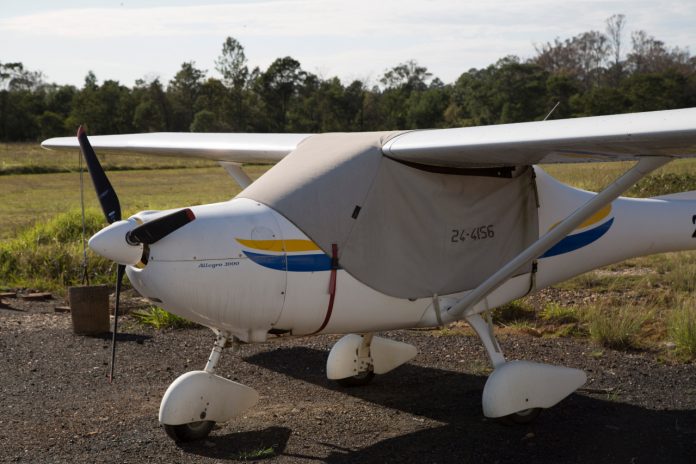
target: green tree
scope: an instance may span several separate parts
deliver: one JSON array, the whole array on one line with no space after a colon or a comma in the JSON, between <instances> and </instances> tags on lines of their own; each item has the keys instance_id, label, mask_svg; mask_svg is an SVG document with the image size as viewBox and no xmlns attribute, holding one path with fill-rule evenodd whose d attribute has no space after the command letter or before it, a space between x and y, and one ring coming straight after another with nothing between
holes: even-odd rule
<instances>
[{"instance_id":1,"label":"green tree","mask_svg":"<svg viewBox=\"0 0 696 464\"><path fill-rule=\"evenodd\" d=\"M250 110L248 106L247 89L247 85L251 80L246 58L243 46L235 39L228 36L223 44L221 53L215 62L217 71L222 75L222 81L227 90L220 98L219 103L221 107L214 111L218 112L218 119L227 130L238 131L245 131L249 129Z\"/></svg>"},{"instance_id":2,"label":"green tree","mask_svg":"<svg viewBox=\"0 0 696 464\"><path fill-rule=\"evenodd\" d=\"M582 85L584 89L588 90L594 86L599 84L604 75L611 56L612 48L609 37L597 31L589 31L563 41L555 39L553 43L549 42L537 47L537 56L531 61L549 73L562 73L576 78Z\"/></svg>"},{"instance_id":3,"label":"green tree","mask_svg":"<svg viewBox=\"0 0 696 464\"><path fill-rule=\"evenodd\" d=\"M214 129L208 131L228 132L237 129L233 124L238 115L235 113L236 107L234 104L233 97L230 92L220 80L213 78L209 78L202 84L195 106L197 113L203 111L211 112L215 117Z\"/></svg>"},{"instance_id":4,"label":"green tree","mask_svg":"<svg viewBox=\"0 0 696 464\"><path fill-rule=\"evenodd\" d=\"M623 93L629 102L628 111L635 112L674 109L696 106L696 81L693 76L690 78L673 68L662 72L634 74L625 81Z\"/></svg>"},{"instance_id":5,"label":"green tree","mask_svg":"<svg viewBox=\"0 0 696 464\"><path fill-rule=\"evenodd\" d=\"M244 87L249 76L249 72L243 46L235 39L228 36L223 44L222 52L215 62L216 70L222 75L224 84L228 87L240 90Z\"/></svg>"},{"instance_id":6,"label":"green tree","mask_svg":"<svg viewBox=\"0 0 696 464\"><path fill-rule=\"evenodd\" d=\"M297 96L299 91L304 85L308 75L301 67L299 62L290 57L277 58L264 73L259 73L254 84L255 90L263 101L269 125L267 129L274 132L284 132L286 128L291 100Z\"/></svg>"},{"instance_id":7,"label":"green tree","mask_svg":"<svg viewBox=\"0 0 696 464\"><path fill-rule=\"evenodd\" d=\"M410 60L394 67L386 71L380 81L386 89L401 89L409 92L414 91L421 91L428 88L427 81L433 76L424 66L419 66L415 60Z\"/></svg>"},{"instance_id":8,"label":"green tree","mask_svg":"<svg viewBox=\"0 0 696 464\"><path fill-rule=\"evenodd\" d=\"M24 68L22 63L17 62L13 63L0 63L0 140L8 141L19 140L33 140L37 138L40 132L36 116L44 111L44 104L41 91L43 84L43 76L41 72L30 71Z\"/></svg>"},{"instance_id":9,"label":"green tree","mask_svg":"<svg viewBox=\"0 0 696 464\"><path fill-rule=\"evenodd\" d=\"M195 62L184 62L180 69L169 83L167 90L167 94L172 110L172 129L176 131L188 131L193 121L196 110L195 105L205 78L206 72L195 67Z\"/></svg>"},{"instance_id":10,"label":"green tree","mask_svg":"<svg viewBox=\"0 0 696 464\"><path fill-rule=\"evenodd\" d=\"M191 125L190 130L192 132L221 132L217 115L213 112L208 110L202 110L197 112Z\"/></svg>"},{"instance_id":11,"label":"green tree","mask_svg":"<svg viewBox=\"0 0 696 464\"><path fill-rule=\"evenodd\" d=\"M78 89L71 85L65 85L49 84L42 87L45 107L47 111L55 113L59 115L64 119L70 114L73 100Z\"/></svg>"},{"instance_id":12,"label":"green tree","mask_svg":"<svg viewBox=\"0 0 696 464\"><path fill-rule=\"evenodd\" d=\"M542 119L550 109L547 102L546 87L548 73L534 62L522 63L517 57L511 56L502 59L485 69L479 70L473 69L461 75L454 87L452 98L461 112L468 116L467 124L482 125L529 121Z\"/></svg>"},{"instance_id":13,"label":"green tree","mask_svg":"<svg viewBox=\"0 0 696 464\"><path fill-rule=\"evenodd\" d=\"M570 105L574 116L593 116L614 114L628 112L630 104L623 91L619 88L611 86L598 86L586 92L573 95L570 100Z\"/></svg>"},{"instance_id":14,"label":"green tree","mask_svg":"<svg viewBox=\"0 0 696 464\"><path fill-rule=\"evenodd\" d=\"M41 139L45 139L53 137L69 135L69 132L65 126L65 121L63 116L51 111L44 111L38 118L38 123L40 131L40 135Z\"/></svg>"},{"instance_id":15,"label":"green tree","mask_svg":"<svg viewBox=\"0 0 696 464\"><path fill-rule=\"evenodd\" d=\"M413 127L409 118L409 101L414 93L425 92L428 88L428 81L433 75L423 66L419 66L415 61L411 60L387 70L380 80L384 88L380 99L381 111L384 119L383 124L383 129L401 129ZM413 97L412 104L418 104L420 97Z\"/></svg>"},{"instance_id":16,"label":"green tree","mask_svg":"<svg viewBox=\"0 0 696 464\"><path fill-rule=\"evenodd\" d=\"M133 125L135 130L139 132L155 132L168 130L170 125L169 122L171 118L168 101L160 80L157 78L148 83L144 80L140 79L136 81L136 85L133 91L133 96L135 107L133 115Z\"/></svg>"},{"instance_id":17,"label":"green tree","mask_svg":"<svg viewBox=\"0 0 696 464\"><path fill-rule=\"evenodd\" d=\"M581 93L581 86L579 82L571 76L565 73L561 72L560 73L550 74L546 82L546 106L550 112L555 106L555 110L549 115L549 119L558 119L569 118L580 114L584 114L584 109L579 109L572 104Z\"/></svg>"},{"instance_id":18,"label":"green tree","mask_svg":"<svg viewBox=\"0 0 696 464\"><path fill-rule=\"evenodd\" d=\"M407 111L405 128L409 129L446 127L445 112L449 106L450 102L450 86L444 86L438 79L436 85L432 85L426 90L411 93L406 103Z\"/></svg>"},{"instance_id":19,"label":"green tree","mask_svg":"<svg viewBox=\"0 0 696 464\"><path fill-rule=\"evenodd\" d=\"M312 104L317 107L318 131L322 132L355 131L361 130L362 116L362 106L364 90L362 82L354 80L348 87L344 87L337 77L333 78L319 82Z\"/></svg>"},{"instance_id":20,"label":"green tree","mask_svg":"<svg viewBox=\"0 0 696 464\"><path fill-rule=\"evenodd\" d=\"M627 66L632 73L649 73L662 72L671 69L678 71L684 74L693 73L696 69L696 62L690 55L688 51L675 47L670 49L661 41L656 39L652 36L648 35L645 31L640 30L632 33L631 37L632 43L632 49L627 58Z\"/></svg>"},{"instance_id":21,"label":"green tree","mask_svg":"<svg viewBox=\"0 0 696 464\"><path fill-rule=\"evenodd\" d=\"M159 107L151 100L147 99L140 102L135 108L133 118L133 125L136 131L141 132L157 132L166 130L165 120Z\"/></svg>"},{"instance_id":22,"label":"green tree","mask_svg":"<svg viewBox=\"0 0 696 464\"><path fill-rule=\"evenodd\" d=\"M107 80L99 87L95 75L90 71L86 77L83 89L75 95L72 104L72 109L66 124L74 128L82 124L87 124L90 134L115 134L132 132L134 128L132 123L135 106L130 89L122 85L117 81Z\"/></svg>"}]
</instances>

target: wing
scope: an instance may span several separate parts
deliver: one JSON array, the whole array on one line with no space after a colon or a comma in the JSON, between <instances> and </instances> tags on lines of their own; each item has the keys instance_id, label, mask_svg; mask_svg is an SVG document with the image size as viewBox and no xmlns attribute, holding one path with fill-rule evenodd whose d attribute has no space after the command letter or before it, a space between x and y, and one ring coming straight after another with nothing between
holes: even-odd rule
<instances>
[{"instance_id":1,"label":"wing","mask_svg":"<svg viewBox=\"0 0 696 464\"><path fill-rule=\"evenodd\" d=\"M406 132L391 139L383 147L384 154L397 160L426 165L452 167L484 167L554 163L567 163L630 160L642 155L668 155L682 157L696 157L696 108L582 118L462 128Z\"/></svg>"},{"instance_id":2,"label":"wing","mask_svg":"<svg viewBox=\"0 0 696 464\"><path fill-rule=\"evenodd\" d=\"M145 133L137 134L90 136L91 145L100 153L131 153L172 156L191 156L211 159L217 161L228 161L242 163L275 163L294 150L299 143L311 134L251 134L229 133ZM42 143L42 147L49 149L79 149L77 137L50 138Z\"/></svg>"},{"instance_id":3,"label":"wing","mask_svg":"<svg viewBox=\"0 0 696 464\"><path fill-rule=\"evenodd\" d=\"M451 129L419 130L402 133L390 139L382 148L384 154L397 160L424 165L452 167L485 167L559 163L631 160L643 155L667 155L681 157L696 157L696 108L641 113ZM133 153L176 156L190 156L241 163L275 163L291 152L311 134L174 133L148 133L89 137L94 148L103 153ZM72 136L45 140L41 146L51 149L78 149L77 139Z\"/></svg>"}]
</instances>

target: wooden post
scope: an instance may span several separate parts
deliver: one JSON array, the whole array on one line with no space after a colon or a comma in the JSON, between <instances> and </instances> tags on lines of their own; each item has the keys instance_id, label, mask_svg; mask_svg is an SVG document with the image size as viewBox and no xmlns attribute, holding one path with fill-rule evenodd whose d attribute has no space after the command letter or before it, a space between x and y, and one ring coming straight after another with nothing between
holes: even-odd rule
<instances>
[{"instance_id":1,"label":"wooden post","mask_svg":"<svg viewBox=\"0 0 696 464\"><path fill-rule=\"evenodd\" d=\"M72 319L74 333L82 335L96 335L110 332L109 313L109 287L105 285L99 285L97 286L90 286L70 287L68 290Z\"/></svg>"}]
</instances>

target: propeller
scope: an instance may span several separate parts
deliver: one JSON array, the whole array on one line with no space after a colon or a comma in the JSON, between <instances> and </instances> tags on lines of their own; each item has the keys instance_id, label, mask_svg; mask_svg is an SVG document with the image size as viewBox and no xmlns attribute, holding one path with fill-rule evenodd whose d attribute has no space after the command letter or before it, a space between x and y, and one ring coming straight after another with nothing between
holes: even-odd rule
<instances>
[{"instance_id":1,"label":"propeller","mask_svg":"<svg viewBox=\"0 0 696 464\"><path fill-rule=\"evenodd\" d=\"M81 125L76 133L82 154L86 162L98 199L107 221L110 225L93 236L89 241L89 246L98 253L117 262L115 303L109 378L109 382L113 382L116 348L116 341L121 288L126 264L135 265L141 258L144 245L150 245L155 243L195 219L194 213L188 208L177 211L140 225L133 220L122 221L120 204L116 192L107 177L88 139L84 129Z\"/></svg>"},{"instance_id":2,"label":"propeller","mask_svg":"<svg viewBox=\"0 0 696 464\"><path fill-rule=\"evenodd\" d=\"M99 162L93 149L87 137L86 132L81 125L78 129L77 136L81 151L86 163L102 209L109 224L121 220L121 210L119 201L115 191L112 186Z\"/></svg>"},{"instance_id":3,"label":"propeller","mask_svg":"<svg viewBox=\"0 0 696 464\"><path fill-rule=\"evenodd\" d=\"M126 234L126 240L130 245L143 244L150 245L160 240L174 231L194 220L195 216L191 209L187 208L169 214L147 222L133 229Z\"/></svg>"},{"instance_id":4,"label":"propeller","mask_svg":"<svg viewBox=\"0 0 696 464\"><path fill-rule=\"evenodd\" d=\"M98 199L107 221L110 224L121 220L121 210L119 201L117 195L98 160L94 151L87 137L86 132L81 125L78 129L77 136L82 154L86 162L91 179L96 191ZM114 326L112 334L112 343L109 382L113 381L115 361L117 328L120 302L120 294L125 267L123 264L118 264L116 274L116 288L114 318Z\"/></svg>"}]
</instances>

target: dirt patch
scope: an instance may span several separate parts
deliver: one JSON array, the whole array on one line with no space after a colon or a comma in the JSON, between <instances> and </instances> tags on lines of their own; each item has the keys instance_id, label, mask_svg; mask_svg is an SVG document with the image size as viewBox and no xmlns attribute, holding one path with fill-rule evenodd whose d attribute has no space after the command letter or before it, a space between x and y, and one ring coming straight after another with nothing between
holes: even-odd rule
<instances>
[{"instance_id":1,"label":"dirt patch","mask_svg":"<svg viewBox=\"0 0 696 464\"><path fill-rule=\"evenodd\" d=\"M480 404L487 363L480 341L472 335L435 336L430 331L398 331L385 335L417 346L420 354L414 361L374 380L370 386L343 390L325 378L326 353L339 337L328 336L300 339L280 339L272 343L242 346L239 356L223 355L218 373L259 390L261 402L243 417L217 427L207 440L183 446L174 445L156 421L160 398L170 382L185 371L202 368L212 347L213 335L207 328L159 332L143 328L125 318L118 348L117 377L111 386L106 380L110 338L81 337L72 334L69 314L53 314L54 300L0 311L0 462L201 462L256 461L264 458L270 462L578 462L692 463L696 452L696 365L662 364L649 352L623 353L599 348L584 340L538 338L522 335L503 335L501 343L509 359L526 359L581 368L588 373L587 391L573 395L545 413L532 425L511 427L483 418Z\"/></svg>"}]
</instances>

